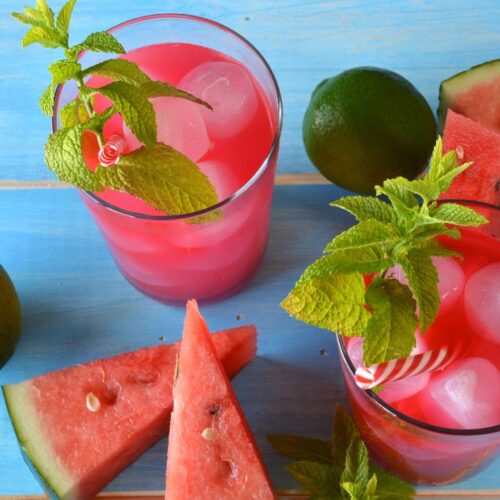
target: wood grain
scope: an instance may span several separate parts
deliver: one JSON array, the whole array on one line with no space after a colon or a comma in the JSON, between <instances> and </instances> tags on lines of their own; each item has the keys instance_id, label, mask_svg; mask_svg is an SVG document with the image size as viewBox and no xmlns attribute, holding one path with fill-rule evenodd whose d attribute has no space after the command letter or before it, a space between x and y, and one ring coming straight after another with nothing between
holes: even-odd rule
<instances>
[{"instance_id":1,"label":"wood grain","mask_svg":"<svg viewBox=\"0 0 500 500\"><path fill-rule=\"evenodd\" d=\"M150 0L143 2L132 0L80 0L77 4L72 28L75 41L79 41L92 30L108 28L127 19L157 12L183 12L207 17L220 21L244 35L263 53L276 73L284 97L285 123L282 140L280 170L283 174L311 172L312 168L302 146L301 121L312 91L320 81L348 68L361 65L379 66L398 72L410 80L425 96L434 110L437 106L438 88L440 81L473 65L498 57L500 4L497 0L443 0L439 2L394 0L275 0L271 2L263 0L190 0L183 2L171 0ZM43 145L49 130L49 121L38 109L38 98L48 83L47 65L61 55L34 45L21 52L20 44L25 28L8 16L11 11L21 9L24 2L20 0L1 0L0 5L0 154L2 160L0 178L12 180L53 179L43 164ZM52 0L51 4L58 9L64 0Z\"/></svg>"}]
</instances>

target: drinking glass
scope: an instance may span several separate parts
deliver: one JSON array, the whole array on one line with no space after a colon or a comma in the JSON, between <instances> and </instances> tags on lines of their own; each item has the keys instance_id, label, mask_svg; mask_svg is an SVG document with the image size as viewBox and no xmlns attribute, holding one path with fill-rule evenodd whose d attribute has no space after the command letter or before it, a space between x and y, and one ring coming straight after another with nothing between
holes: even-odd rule
<instances>
[{"instance_id":1,"label":"drinking glass","mask_svg":"<svg viewBox=\"0 0 500 500\"><path fill-rule=\"evenodd\" d=\"M417 420L399 411L379 397L373 390L362 390L356 385L354 377L355 368L348 354L346 345L343 338L337 334L340 360L349 401L356 424L374 459L384 467L407 481L417 484L436 485L449 484L481 468L498 453L500 442L500 424L485 428L463 429L441 427ZM477 237L489 239L483 241L492 246L496 255L500 255L500 208L482 203L462 200L454 200L475 209L491 220L488 225L473 229L467 228L468 232L480 233ZM480 384L488 384L484 379ZM498 395L491 396L498 399Z\"/></svg>"},{"instance_id":2,"label":"drinking glass","mask_svg":"<svg viewBox=\"0 0 500 500\"><path fill-rule=\"evenodd\" d=\"M243 37L230 29L213 21L193 16L174 14L165 14L144 17L128 21L109 30L123 45L127 51L150 45L168 43L195 44L222 52L244 65L261 87L267 102L273 130L273 139L265 157L245 184L233 193L215 205L199 212L176 216L147 214L114 205L96 193L80 191L80 195L102 233L117 265L124 277L141 292L165 303L182 303L191 297L203 301L213 301L226 297L242 287L256 269L263 255L267 243L273 187L282 122L282 106L279 88L270 67L260 53ZM58 88L53 123L54 132L61 126L58 116L58 110L78 94L76 86L71 83ZM103 54L84 53L80 61L85 66L93 65L106 58ZM198 217L217 212L218 216L212 222L193 223ZM239 165L235 164L230 167L237 169Z\"/></svg>"}]
</instances>

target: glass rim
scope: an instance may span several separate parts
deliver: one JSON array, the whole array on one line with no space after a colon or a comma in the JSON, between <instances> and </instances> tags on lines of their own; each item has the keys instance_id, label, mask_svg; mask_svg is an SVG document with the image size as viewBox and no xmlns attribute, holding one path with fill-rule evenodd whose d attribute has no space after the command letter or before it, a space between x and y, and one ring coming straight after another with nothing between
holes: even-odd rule
<instances>
[{"instance_id":1,"label":"glass rim","mask_svg":"<svg viewBox=\"0 0 500 500\"><path fill-rule=\"evenodd\" d=\"M82 190L80 192L106 208L120 214L138 219L165 221L170 220L182 220L196 218L215 211L229 204L240 197L246 192L258 181L271 165L271 161L278 148L283 124L283 106L281 94L277 80L269 64L257 48L243 36L234 30L218 22L199 16L177 13L162 13L136 17L118 24L108 29L110 33L117 31L128 26L161 19L173 19L193 21L209 25L226 32L236 38L250 49L257 57L264 66L270 78L276 94L276 100L270 104L277 107L277 120L273 139L268 152L259 167L248 181L231 195L213 205L202 210L176 215L153 215L127 210L113 204L103 199L93 192ZM59 84L55 90L54 109L52 120L52 129L54 133L58 130L58 118L59 102L64 84ZM87 52L83 51L80 58Z\"/></svg>"},{"instance_id":2,"label":"glass rim","mask_svg":"<svg viewBox=\"0 0 500 500\"><path fill-rule=\"evenodd\" d=\"M460 429L437 426L411 417L399 411L381 398L372 390L363 391L361 388L356 388L362 391L373 401L384 410L396 417L414 426L430 432L454 436L472 436L493 434L500 431L500 424L488 427L469 429ZM350 375L354 378L355 372L355 368L349 356L342 335L336 334L339 352L343 360L349 369ZM480 206L493 209L500 212L500 206L493 205L486 202L476 200L456 199L451 199L447 200L437 200L440 202L452 202Z\"/></svg>"}]
</instances>

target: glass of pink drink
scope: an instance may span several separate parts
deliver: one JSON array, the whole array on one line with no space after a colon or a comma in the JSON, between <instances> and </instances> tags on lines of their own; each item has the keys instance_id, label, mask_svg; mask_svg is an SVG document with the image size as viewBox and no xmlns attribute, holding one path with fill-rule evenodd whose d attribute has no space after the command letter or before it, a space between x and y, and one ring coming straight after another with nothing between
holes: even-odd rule
<instances>
[{"instance_id":1,"label":"glass of pink drink","mask_svg":"<svg viewBox=\"0 0 500 500\"><path fill-rule=\"evenodd\" d=\"M180 151L197 164L216 188L219 203L203 211L177 216L164 215L133 196L110 190L100 193L81 192L81 196L101 231L119 268L128 281L145 294L166 303L181 303L192 297L202 300L217 300L237 291L251 276L262 258L267 242L274 177L282 122L282 106L278 85L266 61L252 45L232 30L209 20L185 15L164 14L131 20L109 30L125 47L127 54L123 57L137 63L152 79L166 81L201 98L213 106L213 111L183 99L168 97L151 99L157 115L158 139ZM117 134L127 140L125 154L142 146L117 114L105 127L105 140ZM58 90L53 128L58 129L58 109L77 95L76 86L66 85ZM91 170L97 166L98 144L90 133L84 140L85 159ZM84 66L95 64L106 57L88 53L80 59ZM198 223L196 218L216 211L220 216L210 222ZM104 110L110 103L98 95L94 106L97 112ZM88 84L97 88L110 81L100 77L95 77Z\"/></svg>"},{"instance_id":2,"label":"glass of pink drink","mask_svg":"<svg viewBox=\"0 0 500 500\"><path fill-rule=\"evenodd\" d=\"M448 258L433 258L438 270L440 282L441 306L437 317L431 328L422 336L417 332L417 346L414 353L456 344L459 337L464 341L458 358L442 370L419 375L387 384L378 394L360 389L354 381L354 370L362 364L362 339L337 337L344 378L353 415L361 433L373 456L380 464L408 481L419 484L446 484L457 480L483 465L496 455L500 442L500 208L486 207L468 202L471 206L487 217L491 224L480 228L463 230L461 240L442 239L442 243L462 254L464 259Z\"/></svg>"}]
</instances>

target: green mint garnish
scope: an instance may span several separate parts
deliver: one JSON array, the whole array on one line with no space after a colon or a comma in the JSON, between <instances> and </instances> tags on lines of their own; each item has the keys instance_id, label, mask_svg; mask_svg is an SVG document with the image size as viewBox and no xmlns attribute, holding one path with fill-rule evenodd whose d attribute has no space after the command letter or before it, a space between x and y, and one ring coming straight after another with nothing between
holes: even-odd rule
<instances>
[{"instance_id":1,"label":"green mint garnish","mask_svg":"<svg viewBox=\"0 0 500 500\"><path fill-rule=\"evenodd\" d=\"M459 165L454 150L443 155L440 137L434 149L428 172L423 178L410 181L402 177L387 180L375 189L377 196L386 196L390 204L376 197L350 196L334 201L331 205L347 211L356 217L358 223L335 237L325 248L325 254L306 269L282 304L292 316L307 323L348 336L364 336L364 363L368 365L408 356L415 345L415 334L417 326L422 334L431 326L439 310L438 274L431 257L460 255L442 246L436 236L443 235L453 238L460 238L460 231L455 226L477 226L487 223L486 219L470 208L454 203L436 203L439 196L449 188L454 178L469 167L470 163ZM394 265L400 265L406 276L408 284L402 284L387 272ZM371 284L366 288L363 276L373 274Z\"/></svg>"},{"instance_id":2,"label":"green mint garnish","mask_svg":"<svg viewBox=\"0 0 500 500\"><path fill-rule=\"evenodd\" d=\"M337 405L333 424L332 440L328 441L314 438L286 435L268 435L268 440L277 452L295 461L285 467L291 476L311 493L311 498L319 500L344 499L349 500L364 500L380 498L406 500L413 499L416 493L414 488L379 467L370 461L368 451L348 413L339 405Z\"/></svg>"},{"instance_id":3,"label":"green mint garnish","mask_svg":"<svg viewBox=\"0 0 500 500\"><path fill-rule=\"evenodd\" d=\"M23 13L12 13L14 18L31 27L22 41L23 47L36 42L46 47L63 49L65 58L52 63L49 68L51 82L41 96L40 105L43 112L49 116L53 114L55 87L71 80L75 80L80 94L59 110L62 128L50 135L45 148L45 160L48 166L61 180L87 191L102 191L107 187L137 196L157 209L170 215L178 215L202 210L214 205L218 201L215 189L206 175L201 172L196 164L179 152L168 146L157 141L157 129L155 111L149 99L164 96L186 99L210 108L206 102L165 82L151 80L136 64L124 59L110 59L84 69L77 60L82 51L124 54L126 50L114 36L106 32L91 33L82 43L69 46L69 27L76 0L69 0L62 8L57 17L44 0L36 0L35 7L25 7ZM104 145L103 129L106 123L115 113L119 113L132 132L146 147L122 156L116 166L107 168L100 165L94 172L89 170L83 158L82 137L86 131L95 134L100 146ZM94 112L94 100L97 93L111 100L112 106L101 114ZM92 76L102 76L114 81L98 89L87 87L86 80ZM209 215L195 218L192 222L203 222L219 217L219 211Z\"/></svg>"}]
</instances>

